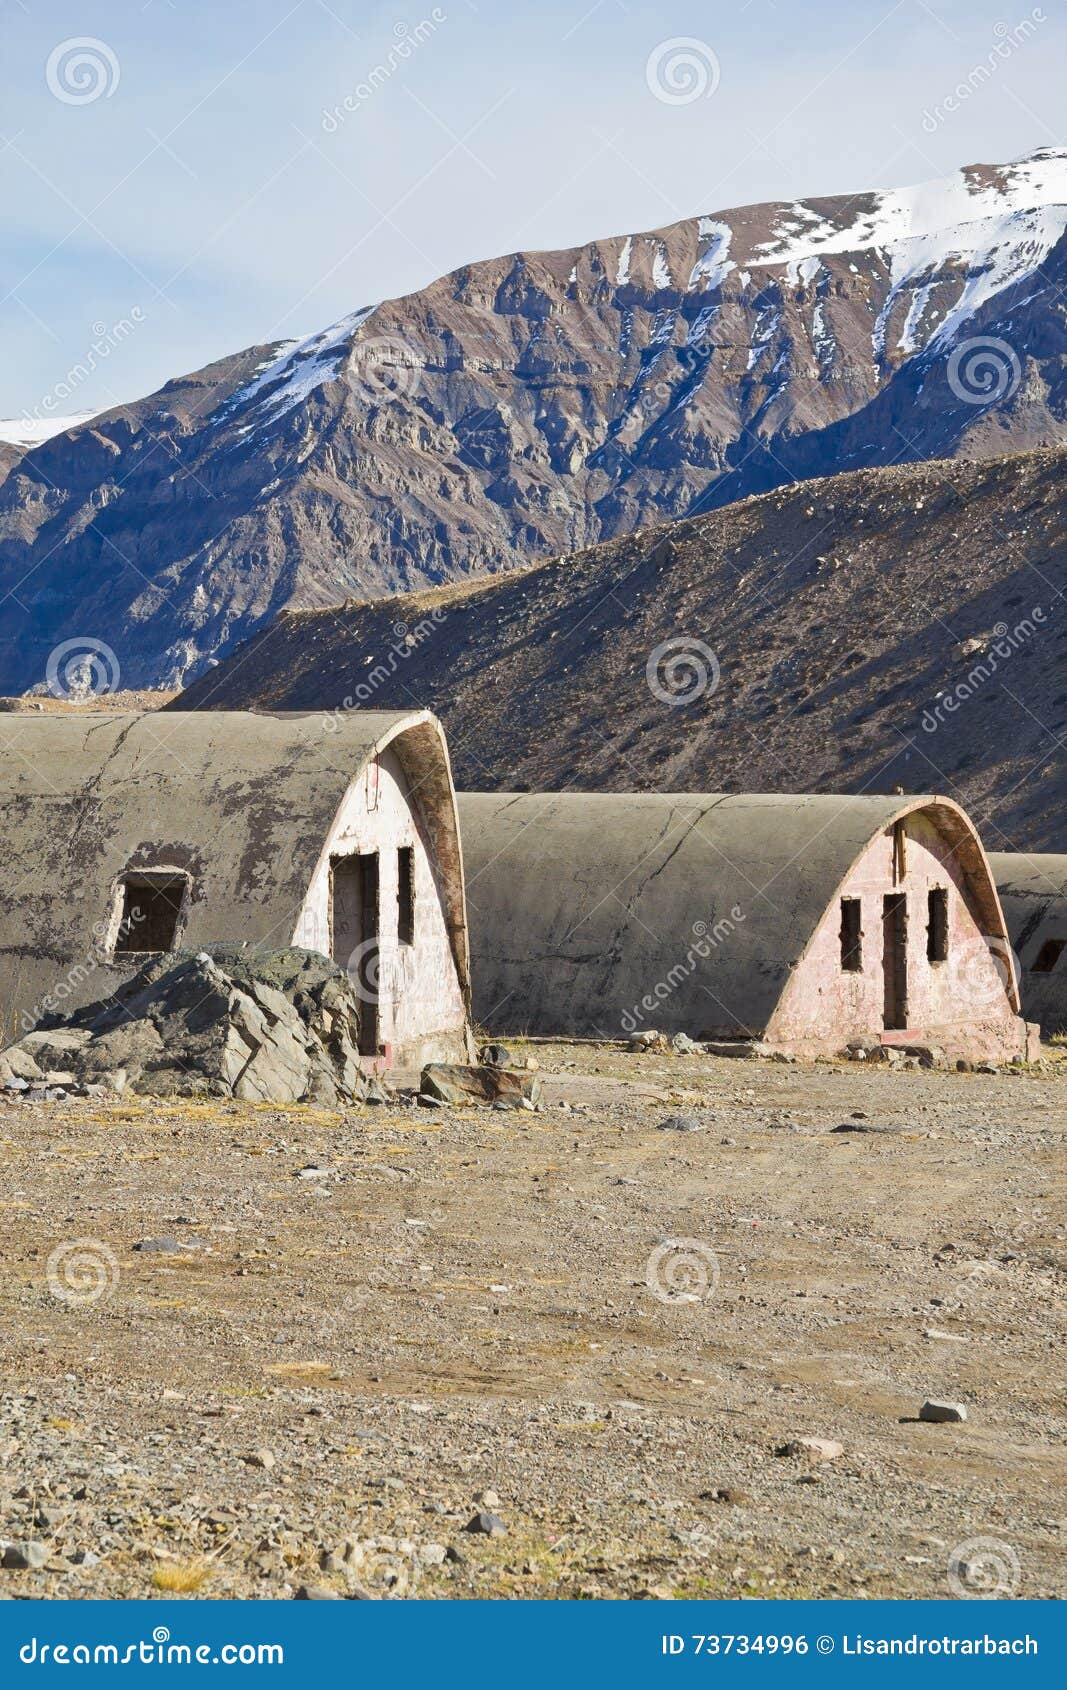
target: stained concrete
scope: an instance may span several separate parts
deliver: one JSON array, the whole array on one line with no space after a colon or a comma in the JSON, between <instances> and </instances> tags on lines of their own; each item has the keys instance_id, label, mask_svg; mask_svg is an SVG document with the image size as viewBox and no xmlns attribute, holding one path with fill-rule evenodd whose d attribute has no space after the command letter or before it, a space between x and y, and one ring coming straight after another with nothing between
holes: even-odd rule
<instances>
[{"instance_id":1,"label":"stained concrete","mask_svg":"<svg viewBox=\"0 0 1067 1690\"><path fill-rule=\"evenodd\" d=\"M848 1037L866 1033L874 1045L883 1039L880 990L881 940L873 904L866 913L871 969L865 993L838 990L837 899L857 872L869 899L894 890L890 841L895 823L923 845L924 868L912 861L912 926L925 919L926 887L935 868L954 891L955 934L969 938L968 966L952 970L950 985L913 994L924 1020L895 1034L935 1040L953 1055L1023 1055L1026 1043L1012 980L998 957L1007 948L1004 920L980 842L963 810L944 796L570 794L460 794L477 1022L496 1033L615 1037L648 1027L700 1036L765 1038L806 1055L840 1049ZM909 959L917 972L925 963L925 944Z\"/></svg>"}]
</instances>

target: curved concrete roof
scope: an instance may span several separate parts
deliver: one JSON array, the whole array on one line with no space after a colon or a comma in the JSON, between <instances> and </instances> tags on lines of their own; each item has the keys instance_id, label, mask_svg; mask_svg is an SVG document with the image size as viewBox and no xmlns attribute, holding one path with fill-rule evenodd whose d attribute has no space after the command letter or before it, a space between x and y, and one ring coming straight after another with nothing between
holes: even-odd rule
<instances>
[{"instance_id":1,"label":"curved concrete roof","mask_svg":"<svg viewBox=\"0 0 1067 1690\"><path fill-rule=\"evenodd\" d=\"M292 713L211 712L18 714L0 717L0 1003L5 1019L2 1043L14 1036L13 1016L37 1004L70 971L78 974L67 1003L87 1002L112 990L124 966L94 964L92 978L80 978L109 909L115 878L128 868L178 867L191 873L192 893L181 943L192 948L214 942L285 946L344 796L369 760L390 746L405 768L443 873L446 915L461 985L470 991L462 867L449 759L442 726L427 710L406 712Z\"/></svg>"},{"instance_id":2,"label":"curved concrete roof","mask_svg":"<svg viewBox=\"0 0 1067 1690\"><path fill-rule=\"evenodd\" d=\"M1021 992L1026 1018L1038 1021L1046 1035L1067 1030L1067 959L1059 961L1051 972L1034 974L1031 967L1046 938L1067 938L1067 855L1052 853L993 853L988 856L1009 929L1010 940L1021 972Z\"/></svg>"},{"instance_id":3,"label":"curved concrete roof","mask_svg":"<svg viewBox=\"0 0 1067 1690\"><path fill-rule=\"evenodd\" d=\"M464 794L459 794L477 1021L501 1031L619 1035L619 1014L636 1003L684 957L697 921L710 933L737 908L744 914L693 977L694 986L674 991L659 1023L668 1029L707 1025L712 1005L703 982L741 1030L757 1035L768 1023L788 978L813 937L818 922L857 858L877 835L898 819L923 811L953 848L969 882L976 917L988 937L1005 938L1003 918L980 841L964 811L950 799L937 796L670 794Z\"/></svg>"}]
</instances>

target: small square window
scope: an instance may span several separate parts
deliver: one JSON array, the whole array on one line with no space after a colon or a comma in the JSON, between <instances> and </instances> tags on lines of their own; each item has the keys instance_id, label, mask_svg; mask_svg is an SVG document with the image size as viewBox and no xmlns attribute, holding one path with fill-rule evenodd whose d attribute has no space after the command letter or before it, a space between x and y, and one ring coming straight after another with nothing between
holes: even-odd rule
<instances>
[{"instance_id":1,"label":"small square window","mask_svg":"<svg viewBox=\"0 0 1067 1690\"><path fill-rule=\"evenodd\" d=\"M1067 939L1051 938L1043 942L1031 966L1031 973L1051 973L1056 967L1062 953L1067 947Z\"/></svg>"},{"instance_id":2,"label":"small square window","mask_svg":"<svg viewBox=\"0 0 1067 1690\"><path fill-rule=\"evenodd\" d=\"M114 948L115 957L167 952L173 949L188 887L187 877L183 875L146 872L126 874L120 886L122 899L120 920Z\"/></svg>"},{"instance_id":3,"label":"small square window","mask_svg":"<svg viewBox=\"0 0 1067 1690\"><path fill-rule=\"evenodd\" d=\"M948 959L948 892L943 887L929 890L928 897L927 957L930 963L942 963Z\"/></svg>"},{"instance_id":4,"label":"small square window","mask_svg":"<svg viewBox=\"0 0 1067 1690\"><path fill-rule=\"evenodd\" d=\"M857 898L842 898L841 904L840 949L840 963L842 971L851 972L862 972L862 953L861 900Z\"/></svg>"},{"instance_id":5,"label":"small square window","mask_svg":"<svg viewBox=\"0 0 1067 1690\"><path fill-rule=\"evenodd\" d=\"M400 847L397 853L398 879L398 919L397 923L398 943L412 946L415 936L415 906L414 847Z\"/></svg>"}]
</instances>

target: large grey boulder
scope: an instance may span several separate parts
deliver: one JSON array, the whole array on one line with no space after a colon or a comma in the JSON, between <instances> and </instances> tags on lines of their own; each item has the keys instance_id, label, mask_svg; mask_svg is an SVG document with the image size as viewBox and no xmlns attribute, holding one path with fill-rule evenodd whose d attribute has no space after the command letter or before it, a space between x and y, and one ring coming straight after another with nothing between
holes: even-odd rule
<instances>
[{"instance_id":1,"label":"large grey boulder","mask_svg":"<svg viewBox=\"0 0 1067 1690\"><path fill-rule=\"evenodd\" d=\"M367 1083L358 1055L361 1007L343 969L316 953L290 948L269 952L215 946L211 951L176 953L154 958L110 997L43 1024L0 1056L11 1074L32 1080L47 1072L62 1071L87 1084L123 1069L130 1090L161 1096L203 1093L276 1103L311 1100L333 1105L363 1096Z\"/></svg>"}]
</instances>

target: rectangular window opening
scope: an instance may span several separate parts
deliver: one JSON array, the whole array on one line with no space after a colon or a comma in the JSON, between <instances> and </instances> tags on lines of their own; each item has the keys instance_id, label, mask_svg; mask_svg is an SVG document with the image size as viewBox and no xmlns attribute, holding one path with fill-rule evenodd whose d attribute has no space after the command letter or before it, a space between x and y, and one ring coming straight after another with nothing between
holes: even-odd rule
<instances>
[{"instance_id":1,"label":"rectangular window opening","mask_svg":"<svg viewBox=\"0 0 1067 1690\"><path fill-rule=\"evenodd\" d=\"M1061 955L1067 947L1067 939L1051 938L1043 942L1031 966L1031 972L1045 974L1050 973L1055 969Z\"/></svg>"},{"instance_id":2,"label":"rectangular window opening","mask_svg":"<svg viewBox=\"0 0 1067 1690\"><path fill-rule=\"evenodd\" d=\"M857 898L841 898L840 948L841 970L848 972L862 972L862 962L861 900Z\"/></svg>"},{"instance_id":3,"label":"rectangular window opening","mask_svg":"<svg viewBox=\"0 0 1067 1690\"><path fill-rule=\"evenodd\" d=\"M126 875L121 883L122 901L120 922L114 948L115 957L173 951L188 886L188 879L185 875L146 873Z\"/></svg>"},{"instance_id":4,"label":"rectangular window opening","mask_svg":"<svg viewBox=\"0 0 1067 1690\"><path fill-rule=\"evenodd\" d=\"M398 876L398 943L406 945L414 945L415 933L415 867L413 847L399 847L397 854Z\"/></svg>"},{"instance_id":5,"label":"rectangular window opening","mask_svg":"<svg viewBox=\"0 0 1067 1690\"><path fill-rule=\"evenodd\" d=\"M927 956L929 963L942 963L948 960L948 889L938 888L929 891L928 898Z\"/></svg>"}]
</instances>

